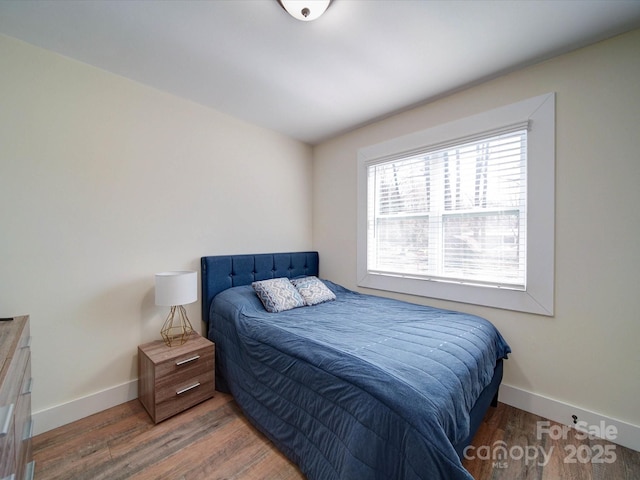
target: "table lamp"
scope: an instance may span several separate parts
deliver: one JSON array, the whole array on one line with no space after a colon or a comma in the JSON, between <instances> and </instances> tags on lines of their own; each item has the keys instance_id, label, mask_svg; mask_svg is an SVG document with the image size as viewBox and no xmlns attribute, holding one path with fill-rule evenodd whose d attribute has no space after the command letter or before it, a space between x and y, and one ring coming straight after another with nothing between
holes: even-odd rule
<instances>
[{"instance_id":1,"label":"table lamp","mask_svg":"<svg viewBox=\"0 0 640 480\"><path fill-rule=\"evenodd\" d=\"M170 312L161 329L161 335L167 346L171 346L184 344L194 330L188 319L184 305L197 301L197 271L169 271L155 274L155 304L161 306L170 306Z\"/></svg>"}]
</instances>

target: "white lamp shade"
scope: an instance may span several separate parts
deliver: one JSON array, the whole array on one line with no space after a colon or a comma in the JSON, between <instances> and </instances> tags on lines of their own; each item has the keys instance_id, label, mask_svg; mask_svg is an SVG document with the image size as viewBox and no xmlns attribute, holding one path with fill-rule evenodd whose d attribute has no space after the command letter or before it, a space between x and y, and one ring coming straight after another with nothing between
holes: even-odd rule
<instances>
[{"instance_id":1,"label":"white lamp shade","mask_svg":"<svg viewBox=\"0 0 640 480\"><path fill-rule=\"evenodd\" d=\"M174 306L190 304L197 301L197 271L169 271L155 274L155 304L161 306Z\"/></svg>"}]
</instances>

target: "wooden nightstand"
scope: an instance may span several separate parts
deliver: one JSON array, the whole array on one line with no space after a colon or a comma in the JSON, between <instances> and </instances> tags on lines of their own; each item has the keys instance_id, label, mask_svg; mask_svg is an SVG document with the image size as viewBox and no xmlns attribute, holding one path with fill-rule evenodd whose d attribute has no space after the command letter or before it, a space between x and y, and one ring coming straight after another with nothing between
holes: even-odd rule
<instances>
[{"instance_id":1,"label":"wooden nightstand","mask_svg":"<svg viewBox=\"0 0 640 480\"><path fill-rule=\"evenodd\" d=\"M169 347L161 340L138 346L139 379L138 386L139 399L155 423L159 422L201 402L212 397L214 393L214 344L197 334L193 333L185 344L177 346Z\"/></svg>"}]
</instances>

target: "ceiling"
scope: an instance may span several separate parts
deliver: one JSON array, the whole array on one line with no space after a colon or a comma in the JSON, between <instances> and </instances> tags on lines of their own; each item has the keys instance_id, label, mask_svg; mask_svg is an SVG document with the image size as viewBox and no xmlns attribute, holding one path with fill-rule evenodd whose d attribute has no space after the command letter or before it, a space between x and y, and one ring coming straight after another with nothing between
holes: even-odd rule
<instances>
[{"instance_id":1,"label":"ceiling","mask_svg":"<svg viewBox=\"0 0 640 480\"><path fill-rule=\"evenodd\" d=\"M0 0L0 32L136 81L176 95L313 145L336 135L516 69L632 29L640 27L640 0L445 1L433 0L335 0L321 19L304 23L289 16L275 0L152 1L148 0L26 1Z\"/></svg>"}]
</instances>

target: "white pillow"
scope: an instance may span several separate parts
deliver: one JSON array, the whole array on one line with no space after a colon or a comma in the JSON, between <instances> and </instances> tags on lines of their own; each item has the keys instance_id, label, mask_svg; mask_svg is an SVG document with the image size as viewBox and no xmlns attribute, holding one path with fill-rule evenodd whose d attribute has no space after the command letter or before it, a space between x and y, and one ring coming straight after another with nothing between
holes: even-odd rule
<instances>
[{"instance_id":1,"label":"white pillow","mask_svg":"<svg viewBox=\"0 0 640 480\"><path fill-rule=\"evenodd\" d=\"M275 313L299 307L305 306L305 301L298 291L288 279L289 278L279 278L253 282L252 286L260 299L266 310L271 313Z\"/></svg>"},{"instance_id":2,"label":"white pillow","mask_svg":"<svg viewBox=\"0 0 640 480\"><path fill-rule=\"evenodd\" d=\"M335 295L321 280L314 276L301 277L303 278L292 279L291 282L295 287L304 299L305 303L309 306L314 305L328 301L331 301L337 299Z\"/></svg>"}]
</instances>

